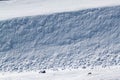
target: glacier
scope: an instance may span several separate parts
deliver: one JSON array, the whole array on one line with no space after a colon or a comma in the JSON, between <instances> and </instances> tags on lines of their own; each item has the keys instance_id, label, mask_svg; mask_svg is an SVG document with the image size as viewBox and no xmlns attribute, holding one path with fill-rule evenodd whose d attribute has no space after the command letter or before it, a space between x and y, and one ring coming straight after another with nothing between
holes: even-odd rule
<instances>
[{"instance_id":1,"label":"glacier","mask_svg":"<svg viewBox=\"0 0 120 80\"><path fill-rule=\"evenodd\" d=\"M47 69L54 68L52 69L63 68L61 69L69 68L90 67L101 66L103 67L116 65L120 65L120 6L114 6L116 7L112 7L96 8L83 10L58 13L47 15L28 16L28 17L15 18L7 20L4 20L0 21L0 71L17 71L30 70Z\"/></svg>"}]
</instances>

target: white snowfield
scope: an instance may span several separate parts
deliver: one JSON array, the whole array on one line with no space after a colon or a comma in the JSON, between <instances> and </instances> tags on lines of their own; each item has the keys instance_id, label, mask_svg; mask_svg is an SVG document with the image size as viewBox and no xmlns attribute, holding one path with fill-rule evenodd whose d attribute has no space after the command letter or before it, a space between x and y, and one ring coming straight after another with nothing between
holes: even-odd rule
<instances>
[{"instance_id":1,"label":"white snowfield","mask_svg":"<svg viewBox=\"0 0 120 80\"><path fill-rule=\"evenodd\" d=\"M7 1L0 1L0 20L10 19L12 18L26 16L31 16L35 15L48 14L59 12L72 11L84 9L91 8L102 7L107 6L120 5L120 0L9 0Z\"/></svg>"},{"instance_id":2,"label":"white snowfield","mask_svg":"<svg viewBox=\"0 0 120 80\"><path fill-rule=\"evenodd\" d=\"M0 80L120 80L120 67L109 67L105 68L97 67L95 69L91 69L89 68L85 69L81 69L67 70L63 70L55 71L45 70L48 71L44 74L42 73L38 73L38 71L27 72L17 73L16 72L10 73L0 73ZM92 74L87 74L90 73Z\"/></svg>"}]
</instances>

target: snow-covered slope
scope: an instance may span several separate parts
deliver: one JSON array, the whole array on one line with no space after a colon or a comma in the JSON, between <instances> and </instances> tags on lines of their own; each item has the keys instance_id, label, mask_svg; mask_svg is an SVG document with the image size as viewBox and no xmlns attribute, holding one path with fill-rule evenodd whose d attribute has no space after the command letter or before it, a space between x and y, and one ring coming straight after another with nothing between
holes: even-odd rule
<instances>
[{"instance_id":1,"label":"snow-covered slope","mask_svg":"<svg viewBox=\"0 0 120 80\"><path fill-rule=\"evenodd\" d=\"M89 9L80 11L72 12L68 12L55 14L39 16L29 17L18 18L9 20L1 21L0 24L0 70L6 71L13 70L31 70L47 68L54 68L54 69L59 67L64 68L66 67L75 68L82 66L95 66L100 65L104 67L107 66L115 65L119 65L120 63L120 6L115 6L117 7L103 8Z\"/></svg>"},{"instance_id":2,"label":"snow-covered slope","mask_svg":"<svg viewBox=\"0 0 120 80\"><path fill-rule=\"evenodd\" d=\"M115 5L120 5L120 1L118 0L10 0L6 1L2 1L2 3L0 0L0 20L8 19L16 17L29 16L35 15L46 14L54 13L58 12L73 11L82 9L91 8L99 7Z\"/></svg>"}]
</instances>

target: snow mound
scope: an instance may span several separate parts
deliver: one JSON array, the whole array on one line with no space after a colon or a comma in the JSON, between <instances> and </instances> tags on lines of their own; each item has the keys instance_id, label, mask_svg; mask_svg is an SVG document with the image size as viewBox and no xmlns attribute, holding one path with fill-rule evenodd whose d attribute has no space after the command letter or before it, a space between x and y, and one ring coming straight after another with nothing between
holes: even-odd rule
<instances>
[{"instance_id":1,"label":"snow mound","mask_svg":"<svg viewBox=\"0 0 120 80\"><path fill-rule=\"evenodd\" d=\"M90 66L92 67L100 65L104 67L107 66L115 65L119 65L120 63L120 6L115 6L117 7L100 8L83 10L81 11L72 12L56 13L58 14L45 15L29 17L16 18L14 19L2 21L0 23L0 70L4 71L8 71L19 70L19 71L26 70L30 70L55 68L59 68L60 67L64 69L65 68L77 68L81 66Z\"/></svg>"}]
</instances>

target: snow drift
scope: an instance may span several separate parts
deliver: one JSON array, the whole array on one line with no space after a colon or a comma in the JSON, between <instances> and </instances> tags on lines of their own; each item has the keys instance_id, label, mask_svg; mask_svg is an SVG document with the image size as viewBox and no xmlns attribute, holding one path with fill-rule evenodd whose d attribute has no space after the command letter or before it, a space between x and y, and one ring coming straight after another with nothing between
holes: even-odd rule
<instances>
[{"instance_id":1,"label":"snow drift","mask_svg":"<svg viewBox=\"0 0 120 80\"><path fill-rule=\"evenodd\" d=\"M15 19L0 21L0 70L4 71L23 70L37 70L35 69L57 68L61 67L62 68L77 68L81 66L90 66L92 67L102 65L100 66L106 67L104 66L119 65L120 63L120 6L115 7L99 8L83 10L82 11L58 13L49 15L45 15L29 17L15 18Z\"/></svg>"}]
</instances>

